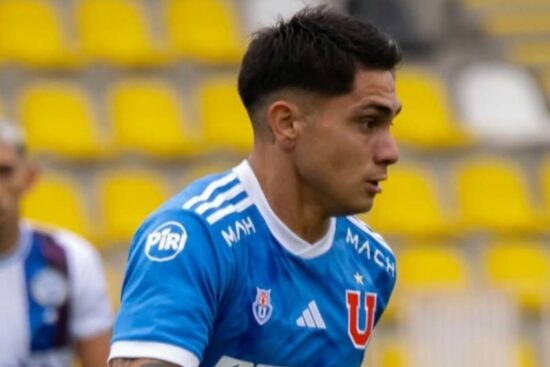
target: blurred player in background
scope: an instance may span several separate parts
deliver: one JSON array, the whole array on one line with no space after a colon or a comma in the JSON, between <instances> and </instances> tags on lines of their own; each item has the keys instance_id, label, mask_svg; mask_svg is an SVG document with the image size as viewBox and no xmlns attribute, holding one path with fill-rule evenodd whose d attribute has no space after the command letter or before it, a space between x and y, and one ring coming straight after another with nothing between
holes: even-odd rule
<instances>
[{"instance_id":1,"label":"blurred player in background","mask_svg":"<svg viewBox=\"0 0 550 367\"><path fill-rule=\"evenodd\" d=\"M394 71L401 58L399 46L371 25L324 8L303 10L290 19L255 35L244 57L239 76L239 92L252 122L255 140L253 149L247 160L231 170L196 181L150 216L138 230L131 246L120 308L115 324L110 359L110 366L206 366L359 366L374 328L388 304L396 280L396 268L394 254L381 237L353 215L370 210L375 196L381 192L380 183L388 177L388 166L398 161L398 151L390 131L391 122L401 108L394 86Z\"/></svg>"},{"instance_id":2,"label":"blurred player in background","mask_svg":"<svg viewBox=\"0 0 550 367\"><path fill-rule=\"evenodd\" d=\"M21 131L14 125L0 120L0 338L0 367L36 366L45 367L72 367L75 350L84 367L96 367L106 365L112 321L112 311L108 297L99 254L86 241L72 233L62 230L44 230L20 219L20 202L24 194L31 188L38 177L37 169L29 162ZM52 201L51 206L54 211L56 203Z\"/></svg>"}]
</instances>

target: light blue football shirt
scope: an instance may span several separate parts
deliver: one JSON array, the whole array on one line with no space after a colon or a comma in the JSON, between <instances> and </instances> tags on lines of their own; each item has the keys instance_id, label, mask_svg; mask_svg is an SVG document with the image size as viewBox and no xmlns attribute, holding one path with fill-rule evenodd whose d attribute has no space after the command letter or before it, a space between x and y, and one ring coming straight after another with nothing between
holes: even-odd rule
<instances>
[{"instance_id":1,"label":"light blue football shirt","mask_svg":"<svg viewBox=\"0 0 550 367\"><path fill-rule=\"evenodd\" d=\"M359 366L374 327L387 306L396 278L395 257L385 241L354 216L333 218L326 236L314 244L309 244L295 234L273 213L248 162L244 162L224 174L207 177L192 184L153 213L137 231L131 246L123 287L121 304L115 324L110 358L155 358L187 367L347 366Z\"/></svg>"}]
</instances>

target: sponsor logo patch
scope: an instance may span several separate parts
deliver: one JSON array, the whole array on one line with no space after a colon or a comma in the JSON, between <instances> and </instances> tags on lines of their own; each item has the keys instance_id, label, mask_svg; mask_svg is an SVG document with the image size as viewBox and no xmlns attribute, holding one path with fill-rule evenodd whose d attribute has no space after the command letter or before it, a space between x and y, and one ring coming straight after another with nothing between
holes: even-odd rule
<instances>
[{"instance_id":1,"label":"sponsor logo patch","mask_svg":"<svg viewBox=\"0 0 550 367\"><path fill-rule=\"evenodd\" d=\"M173 221L169 221L160 225L151 232L147 237L145 248L145 255L151 260L157 262L165 262L173 259L184 249L188 236L186 230L180 223Z\"/></svg>"}]
</instances>

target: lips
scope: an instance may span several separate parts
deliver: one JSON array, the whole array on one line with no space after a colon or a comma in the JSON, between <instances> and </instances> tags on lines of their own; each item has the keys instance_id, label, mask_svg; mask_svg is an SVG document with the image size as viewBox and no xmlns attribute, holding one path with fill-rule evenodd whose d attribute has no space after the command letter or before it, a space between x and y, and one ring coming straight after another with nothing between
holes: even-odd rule
<instances>
[{"instance_id":1,"label":"lips","mask_svg":"<svg viewBox=\"0 0 550 367\"><path fill-rule=\"evenodd\" d=\"M380 181L376 180L367 180L366 182L368 191L374 194L378 194L382 192L382 189L380 185Z\"/></svg>"}]
</instances>

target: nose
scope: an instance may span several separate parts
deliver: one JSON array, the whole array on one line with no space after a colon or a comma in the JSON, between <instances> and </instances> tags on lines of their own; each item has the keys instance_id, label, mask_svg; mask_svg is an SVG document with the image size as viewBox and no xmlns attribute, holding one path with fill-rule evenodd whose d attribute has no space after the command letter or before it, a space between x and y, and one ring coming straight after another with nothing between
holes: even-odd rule
<instances>
[{"instance_id":1,"label":"nose","mask_svg":"<svg viewBox=\"0 0 550 367\"><path fill-rule=\"evenodd\" d=\"M396 143L389 129L379 136L380 139L377 143L374 156L374 159L377 164L385 165L389 165L394 164L398 161L399 157L399 151Z\"/></svg>"}]
</instances>

